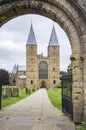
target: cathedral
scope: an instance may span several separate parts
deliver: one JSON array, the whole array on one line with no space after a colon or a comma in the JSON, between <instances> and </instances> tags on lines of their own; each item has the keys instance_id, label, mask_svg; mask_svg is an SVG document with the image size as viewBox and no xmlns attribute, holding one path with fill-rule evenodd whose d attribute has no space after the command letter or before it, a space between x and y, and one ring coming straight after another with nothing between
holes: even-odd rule
<instances>
[{"instance_id":1,"label":"cathedral","mask_svg":"<svg viewBox=\"0 0 86 130\"><path fill-rule=\"evenodd\" d=\"M20 87L35 88L44 88L55 87L59 84L59 80L60 74L59 75L60 70L59 51L59 44L55 29L55 27L53 26L49 42L47 50L48 51L48 55L47 56L43 56L43 54L38 55L37 52L37 43L34 31L32 24L31 25L29 35L27 40L26 49L26 66L19 65L15 65L12 72L15 78L16 84L16 86Z\"/></svg>"}]
</instances>

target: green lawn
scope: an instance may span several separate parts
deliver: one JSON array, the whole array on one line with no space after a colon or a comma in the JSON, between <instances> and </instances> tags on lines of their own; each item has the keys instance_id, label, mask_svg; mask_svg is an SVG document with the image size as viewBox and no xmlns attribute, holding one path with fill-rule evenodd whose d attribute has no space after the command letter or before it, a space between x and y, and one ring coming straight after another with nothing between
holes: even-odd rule
<instances>
[{"instance_id":1,"label":"green lawn","mask_svg":"<svg viewBox=\"0 0 86 130\"><path fill-rule=\"evenodd\" d=\"M86 123L82 123L84 124L81 124L77 126L76 125L76 130L86 130Z\"/></svg>"},{"instance_id":2,"label":"green lawn","mask_svg":"<svg viewBox=\"0 0 86 130\"><path fill-rule=\"evenodd\" d=\"M9 97L7 98L2 100L2 107L6 107L7 106L15 103L19 101L24 98L25 98L31 94L27 93L26 92L25 88L22 89L19 89L19 96L17 97ZM33 93L32 90L31 93Z\"/></svg>"},{"instance_id":3,"label":"green lawn","mask_svg":"<svg viewBox=\"0 0 86 130\"><path fill-rule=\"evenodd\" d=\"M51 89L51 88L47 90L48 95L51 102L55 107L60 109L61 110L62 109L61 96L61 88L55 89Z\"/></svg>"}]
</instances>

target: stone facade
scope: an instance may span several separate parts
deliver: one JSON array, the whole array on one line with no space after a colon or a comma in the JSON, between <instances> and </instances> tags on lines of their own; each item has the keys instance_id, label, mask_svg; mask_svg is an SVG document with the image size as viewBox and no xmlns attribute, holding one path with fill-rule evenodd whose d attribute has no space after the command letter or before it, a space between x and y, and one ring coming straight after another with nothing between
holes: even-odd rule
<instances>
[{"instance_id":1,"label":"stone facade","mask_svg":"<svg viewBox=\"0 0 86 130\"><path fill-rule=\"evenodd\" d=\"M26 86L26 66L22 65L14 65L12 73L10 77L10 84L13 85L14 85L21 88L25 88ZM15 80L15 84L14 82Z\"/></svg>"},{"instance_id":2,"label":"stone facade","mask_svg":"<svg viewBox=\"0 0 86 130\"><path fill-rule=\"evenodd\" d=\"M29 53L29 49L33 48L33 49L34 53L29 55L28 53L27 58L27 69L26 74L27 74L26 78L27 76L26 81L26 87L39 87L37 88L44 87L56 87L59 83L59 58L58 58L54 56L53 57L49 56L45 57L42 55L37 55L37 51L34 51L35 49L37 50L37 47L32 45L31 46L27 46L27 50ZM54 47L57 51L59 55L59 48L57 45L56 47L54 46L53 45L52 50L54 54ZM43 70L47 72L44 72L41 70L43 72L40 72L40 69L43 69L41 68L45 69L47 70ZM53 65L53 60L56 60L54 64ZM50 47L49 50L50 52Z\"/></svg>"},{"instance_id":3,"label":"stone facade","mask_svg":"<svg viewBox=\"0 0 86 130\"><path fill-rule=\"evenodd\" d=\"M14 67L13 71L16 72L16 86L19 87L27 87L28 89L31 88L37 88L35 87L39 88L44 87L46 88L53 87L53 88L57 86L58 84L59 86L59 77L60 73L59 75L60 70L59 65L60 64L59 57L59 46L57 36L55 30L55 28L53 27L51 35L49 44L47 50L48 48L48 56L43 56L43 54L39 55L37 53L37 45L35 36L34 31L32 25L31 26L30 31L26 46L26 67L24 66L20 66Z\"/></svg>"},{"instance_id":4,"label":"stone facade","mask_svg":"<svg viewBox=\"0 0 86 130\"><path fill-rule=\"evenodd\" d=\"M64 29L67 34L69 38L72 51L72 54L71 59L73 62L73 103L73 116L74 122L81 122L86 116L86 0L52 0L29 0L31 1L23 0L16 0L12 2L13 1L7 0L9 1L1 0L0 3L0 26L1 26L8 21L13 18L20 15L27 14L27 13L29 14L33 13L36 14L40 14L44 16L46 16L50 18L56 22L60 24L60 26Z\"/></svg>"},{"instance_id":5,"label":"stone facade","mask_svg":"<svg viewBox=\"0 0 86 130\"><path fill-rule=\"evenodd\" d=\"M18 70L16 76L16 86L22 88L26 87L26 71L22 70Z\"/></svg>"},{"instance_id":6,"label":"stone facade","mask_svg":"<svg viewBox=\"0 0 86 130\"><path fill-rule=\"evenodd\" d=\"M26 59L27 63L27 67L26 76L27 74L26 78L27 76L26 81L26 87L56 87L59 83L59 46L49 46L48 49L48 55L49 56L45 57L41 54L42 55L37 55L37 46L35 45L27 45L27 61ZM42 72L42 68L44 69ZM40 71L41 68L41 73ZM44 72L45 71L47 72Z\"/></svg>"}]
</instances>

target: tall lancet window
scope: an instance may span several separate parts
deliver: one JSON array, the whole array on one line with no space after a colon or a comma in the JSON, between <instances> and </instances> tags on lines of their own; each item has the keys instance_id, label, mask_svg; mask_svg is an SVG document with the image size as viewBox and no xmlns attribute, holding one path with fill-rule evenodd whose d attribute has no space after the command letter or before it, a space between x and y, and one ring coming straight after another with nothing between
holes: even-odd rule
<instances>
[{"instance_id":1,"label":"tall lancet window","mask_svg":"<svg viewBox=\"0 0 86 130\"><path fill-rule=\"evenodd\" d=\"M43 62L40 62L38 66L39 74L39 79L48 79L48 65L45 61L41 61Z\"/></svg>"}]
</instances>

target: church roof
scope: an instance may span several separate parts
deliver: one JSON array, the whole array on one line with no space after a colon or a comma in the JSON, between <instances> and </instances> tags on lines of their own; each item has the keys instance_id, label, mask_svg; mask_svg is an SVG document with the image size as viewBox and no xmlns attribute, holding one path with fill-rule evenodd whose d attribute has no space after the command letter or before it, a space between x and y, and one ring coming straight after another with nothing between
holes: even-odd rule
<instances>
[{"instance_id":1,"label":"church roof","mask_svg":"<svg viewBox=\"0 0 86 130\"><path fill-rule=\"evenodd\" d=\"M26 66L22 65L14 65L12 72L12 74L16 74L18 70L19 71L26 71Z\"/></svg>"},{"instance_id":2,"label":"church roof","mask_svg":"<svg viewBox=\"0 0 86 130\"><path fill-rule=\"evenodd\" d=\"M18 71L26 71L26 66L22 65L18 65Z\"/></svg>"},{"instance_id":3,"label":"church roof","mask_svg":"<svg viewBox=\"0 0 86 130\"><path fill-rule=\"evenodd\" d=\"M36 45L37 44L34 32L32 24L31 25L29 35L27 40L27 44Z\"/></svg>"},{"instance_id":4,"label":"church roof","mask_svg":"<svg viewBox=\"0 0 86 130\"><path fill-rule=\"evenodd\" d=\"M12 71L12 74L16 74L17 72L17 66L15 64Z\"/></svg>"},{"instance_id":5,"label":"church roof","mask_svg":"<svg viewBox=\"0 0 86 130\"><path fill-rule=\"evenodd\" d=\"M26 79L26 75L20 75L20 77L18 78L22 79Z\"/></svg>"},{"instance_id":6,"label":"church roof","mask_svg":"<svg viewBox=\"0 0 86 130\"><path fill-rule=\"evenodd\" d=\"M53 27L50 38L49 45L57 45L58 47L59 44L57 36L54 25Z\"/></svg>"}]
</instances>

